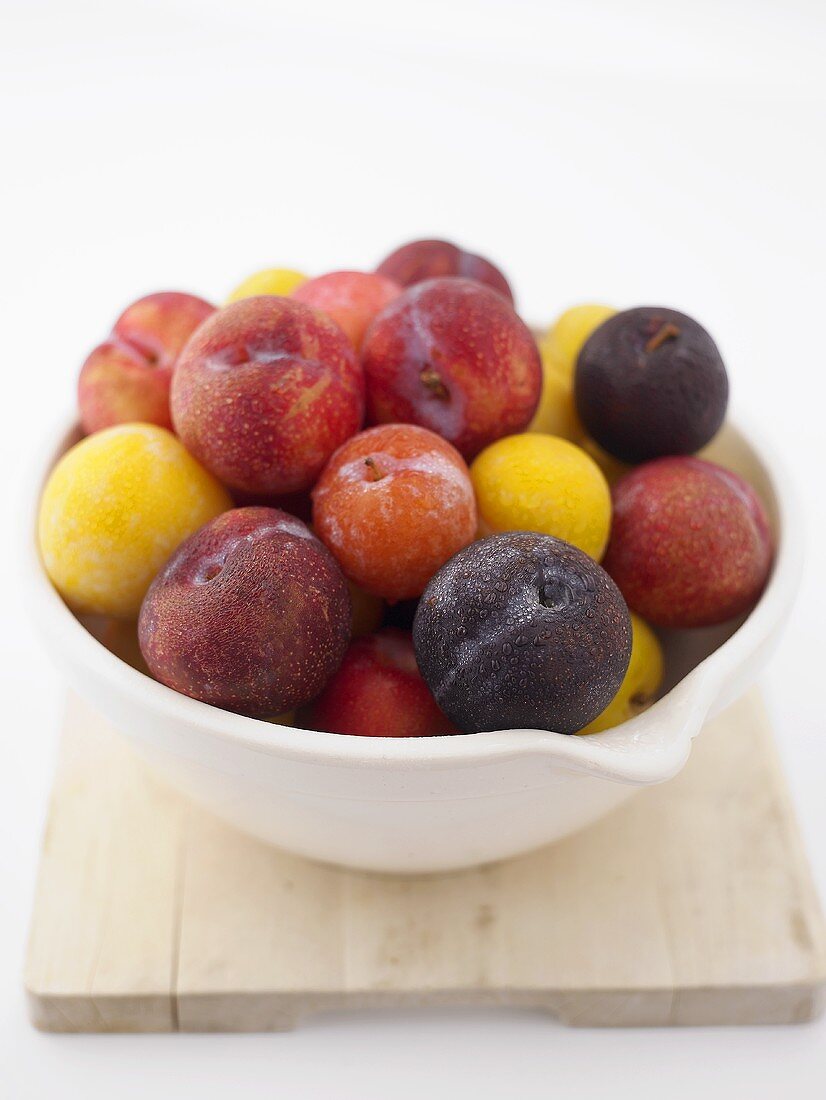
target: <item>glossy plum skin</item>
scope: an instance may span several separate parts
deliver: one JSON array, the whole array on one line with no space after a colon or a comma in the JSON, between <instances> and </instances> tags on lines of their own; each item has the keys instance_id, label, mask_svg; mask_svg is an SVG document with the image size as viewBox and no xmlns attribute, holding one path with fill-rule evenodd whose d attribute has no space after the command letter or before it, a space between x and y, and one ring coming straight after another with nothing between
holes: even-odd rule
<instances>
[{"instance_id":1,"label":"glossy plum skin","mask_svg":"<svg viewBox=\"0 0 826 1100\"><path fill-rule=\"evenodd\" d=\"M678 628L704 627L725 622L750 610L758 600L768 579L774 553L773 538L767 514L756 492L735 473L698 458L681 456L661 459L642 465L619 480L613 488L613 527L603 565L617 583L631 609L656 626Z\"/></svg>"},{"instance_id":2,"label":"glossy plum skin","mask_svg":"<svg viewBox=\"0 0 826 1100\"><path fill-rule=\"evenodd\" d=\"M617 588L605 571L582 551L554 537L530 532L510 532L479 540L454 556L434 577L421 597L412 632L418 665L439 706L466 733L512 729L544 729L572 735L603 712L621 686L630 659L632 640L630 614Z\"/></svg>"},{"instance_id":3,"label":"glossy plum skin","mask_svg":"<svg viewBox=\"0 0 826 1100\"><path fill-rule=\"evenodd\" d=\"M351 636L351 605L347 583L331 555L300 520L276 509L248 507L227 511L200 529L180 546L154 580L144 600L138 626L141 651L153 676L175 690L209 704L250 716L267 717L301 706L319 693L340 664Z\"/></svg>"},{"instance_id":4,"label":"glossy plum skin","mask_svg":"<svg viewBox=\"0 0 826 1100\"><path fill-rule=\"evenodd\" d=\"M78 406L83 429L88 434L122 423L145 422L171 429L169 397L173 369L183 347L200 324L215 312L215 307L201 298L180 292L158 292L137 300L120 315L108 339L94 349L83 364L78 381Z\"/></svg>"},{"instance_id":5,"label":"glossy plum skin","mask_svg":"<svg viewBox=\"0 0 826 1100\"><path fill-rule=\"evenodd\" d=\"M418 670L410 633L392 628L386 628L352 643L340 667L319 697L299 714L299 725L334 733L367 736L404 737L432 736L457 732L437 705Z\"/></svg>"},{"instance_id":6,"label":"glossy plum skin","mask_svg":"<svg viewBox=\"0 0 826 1100\"><path fill-rule=\"evenodd\" d=\"M356 349L360 348L366 331L375 316L402 292L402 287L393 280L379 274L354 271L339 271L329 273L304 282L291 293L290 297L325 313L341 327Z\"/></svg>"},{"instance_id":7,"label":"glossy plum skin","mask_svg":"<svg viewBox=\"0 0 826 1100\"><path fill-rule=\"evenodd\" d=\"M216 312L196 333L184 349L174 373L171 396L174 427L187 448L230 489L264 498L305 491L313 484L333 451L362 426L364 394L362 373L353 348L337 324L324 315L299 302L274 296L242 299Z\"/></svg>"},{"instance_id":8,"label":"glossy plum skin","mask_svg":"<svg viewBox=\"0 0 826 1100\"><path fill-rule=\"evenodd\" d=\"M593 332L579 353L575 373L574 390L577 412L587 432L605 451L624 462L635 464L668 455L692 454L709 442L723 423L728 401L728 377L720 354L709 333L693 319L677 311L661 307L639 307L614 314Z\"/></svg>"},{"instance_id":9,"label":"glossy plum skin","mask_svg":"<svg viewBox=\"0 0 826 1100\"><path fill-rule=\"evenodd\" d=\"M368 331L361 351L367 389L368 420L372 423L410 422L426 427L447 439L469 460L496 438L523 431L533 418L541 393L542 373L538 347L529 329L499 294L469 279L439 278L417 284L403 293L381 312Z\"/></svg>"},{"instance_id":10,"label":"glossy plum skin","mask_svg":"<svg viewBox=\"0 0 826 1100\"><path fill-rule=\"evenodd\" d=\"M394 280L403 287L411 286L430 278L453 276L469 278L485 285L496 291L512 304L514 300L510 285L501 271L486 258L461 249L453 243L442 240L417 240L402 246L390 254L377 268L377 272Z\"/></svg>"},{"instance_id":11,"label":"glossy plum skin","mask_svg":"<svg viewBox=\"0 0 826 1100\"><path fill-rule=\"evenodd\" d=\"M338 561L348 578L368 592L394 602L420 595L432 574L452 555L475 537L477 522L475 499L467 467L455 448L437 435L415 425L395 424L365 430L348 441L331 459L312 493L314 528Z\"/></svg>"}]
</instances>

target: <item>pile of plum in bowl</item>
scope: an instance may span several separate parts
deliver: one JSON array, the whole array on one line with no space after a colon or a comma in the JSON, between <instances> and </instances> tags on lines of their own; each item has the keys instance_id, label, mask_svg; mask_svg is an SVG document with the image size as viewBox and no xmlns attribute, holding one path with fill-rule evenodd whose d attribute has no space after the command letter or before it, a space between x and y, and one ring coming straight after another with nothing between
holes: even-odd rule
<instances>
[{"instance_id":1,"label":"pile of plum in bowl","mask_svg":"<svg viewBox=\"0 0 826 1100\"><path fill-rule=\"evenodd\" d=\"M726 421L729 381L718 346L698 321L670 307L573 306L545 330L531 330L517 313L508 280L492 262L443 241L416 241L394 251L373 272L339 271L311 278L283 268L258 272L216 306L187 292L152 293L129 306L79 370L78 409L40 463L29 575L31 603L46 645L75 688L172 783L236 826L300 855L352 867L397 873L450 870L516 855L588 825L642 787L677 774L704 722L746 688L773 646L797 587L800 539L790 490L764 445Z\"/></svg>"}]
</instances>

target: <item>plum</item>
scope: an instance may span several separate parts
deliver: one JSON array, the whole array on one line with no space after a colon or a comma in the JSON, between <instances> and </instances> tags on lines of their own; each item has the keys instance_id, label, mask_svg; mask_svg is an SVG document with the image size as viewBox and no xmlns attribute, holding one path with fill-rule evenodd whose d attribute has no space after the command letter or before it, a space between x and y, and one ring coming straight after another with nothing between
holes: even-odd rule
<instances>
[{"instance_id":1,"label":"plum","mask_svg":"<svg viewBox=\"0 0 826 1100\"><path fill-rule=\"evenodd\" d=\"M181 354L171 384L171 409L175 429L188 450L231 490L266 498L309 490L334 450L361 427L364 392L362 372L351 343L332 319L300 302L276 296L245 298L219 310L198 329Z\"/></svg>"},{"instance_id":2,"label":"plum","mask_svg":"<svg viewBox=\"0 0 826 1100\"><path fill-rule=\"evenodd\" d=\"M456 732L433 698L417 667L410 633L389 627L352 642L340 667L319 697L299 714L299 721L308 728L343 734L392 737L431 736Z\"/></svg>"},{"instance_id":3,"label":"plum","mask_svg":"<svg viewBox=\"0 0 826 1100\"><path fill-rule=\"evenodd\" d=\"M354 271L338 271L325 274L304 282L291 292L291 297L325 313L341 327L356 349L360 348L364 335L375 316L391 301L401 293L402 287L394 281L379 274Z\"/></svg>"},{"instance_id":4,"label":"plum","mask_svg":"<svg viewBox=\"0 0 826 1100\"><path fill-rule=\"evenodd\" d=\"M286 268L267 268L254 273L234 288L225 301L226 305L246 298L267 295L287 297L299 286L307 281L307 276L292 269Z\"/></svg>"},{"instance_id":5,"label":"plum","mask_svg":"<svg viewBox=\"0 0 826 1100\"><path fill-rule=\"evenodd\" d=\"M740 476L713 463L693 457L677 456L642 464L619 480L613 488L613 526L603 565L617 583L631 609L658 627L686 628L717 625L752 609L767 582L773 556L773 539L767 514L756 492Z\"/></svg>"},{"instance_id":6,"label":"plum","mask_svg":"<svg viewBox=\"0 0 826 1100\"><path fill-rule=\"evenodd\" d=\"M710 441L724 420L728 399L728 378L720 353L708 332L693 319L677 311L661 307L640 307L617 313L597 327L584 344L577 359L574 386L576 409L585 429L605 451L624 462L635 464L667 455L694 453Z\"/></svg>"},{"instance_id":7,"label":"plum","mask_svg":"<svg viewBox=\"0 0 826 1100\"><path fill-rule=\"evenodd\" d=\"M534 728L572 735L603 712L619 690L629 664L632 642L631 617L620 593L608 574L582 550L552 536L522 531L494 535L471 544L448 561L433 578L420 599L412 634L419 667L440 707L463 732Z\"/></svg>"},{"instance_id":8,"label":"plum","mask_svg":"<svg viewBox=\"0 0 826 1100\"><path fill-rule=\"evenodd\" d=\"M465 251L449 241L434 239L413 241L396 249L377 267L377 273L387 277L404 287L412 286L427 279L445 276L456 276L470 278L490 287L512 304L513 294L508 281L499 269L484 257Z\"/></svg>"},{"instance_id":9,"label":"plum","mask_svg":"<svg viewBox=\"0 0 826 1100\"><path fill-rule=\"evenodd\" d=\"M152 583L142 605L138 625L141 651L153 676L171 688L209 704L252 716L269 717L306 703L320 692L343 659L351 635L351 604L347 583L331 554L299 519L276 509L252 506L228 511L200 529L179 547Z\"/></svg>"},{"instance_id":10,"label":"plum","mask_svg":"<svg viewBox=\"0 0 826 1100\"><path fill-rule=\"evenodd\" d=\"M468 469L458 452L445 440L421 427L405 424L375 426L353 437L334 454L312 492L314 529L334 555L348 578L367 592L393 602L419 596L432 575L453 553L473 540L477 527L476 503Z\"/></svg>"},{"instance_id":11,"label":"plum","mask_svg":"<svg viewBox=\"0 0 826 1100\"><path fill-rule=\"evenodd\" d=\"M233 505L228 493L186 450L172 433L158 426L144 423L119 424L86 437L66 452L51 471L41 496L38 520L39 547L47 574L65 601L74 611L134 620L153 578L173 551L205 523Z\"/></svg>"},{"instance_id":12,"label":"plum","mask_svg":"<svg viewBox=\"0 0 826 1100\"><path fill-rule=\"evenodd\" d=\"M81 370L78 383L78 406L83 429L90 434L120 423L145 422L171 429L169 398L172 373L180 352L199 325L216 311L211 304L190 294L175 292L159 292L144 297L131 304L117 320L110 336L90 353Z\"/></svg>"},{"instance_id":13,"label":"plum","mask_svg":"<svg viewBox=\"0 0 826 1100\"><path fill-rule=\"evenodd\" d=\"M367 389L368 419L373 423L414 422L443 436L469 460L495 439L525 429L535 413L542 386L542 371L537 345L529 329L498 293L469 279L439 278L422 282L402 293L377 316L364 338L362 359Z\"/></svg>"}]
</instances>

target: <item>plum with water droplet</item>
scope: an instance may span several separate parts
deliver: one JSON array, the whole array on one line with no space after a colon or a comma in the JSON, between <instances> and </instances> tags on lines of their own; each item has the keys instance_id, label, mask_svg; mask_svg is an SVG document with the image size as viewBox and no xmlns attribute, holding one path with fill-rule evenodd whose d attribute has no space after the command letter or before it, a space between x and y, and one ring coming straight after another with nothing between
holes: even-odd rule
<instances>
[{"instance_id":1,"label":"plum with water droplet","mask_svg":"<svg viewBox=\"0 0 826 1100\"><path fill-rule=\"evenodd\" d=\"M491 289L469 278L444 277L430 279L408 288L380 312L368 330L362 346L362 363L367 391L367 419L374 424L415 423L445 437L468 461L496 439L525 429L535 414L542 387L542 370L537 344L530 330L503 297Z\"/></svg>"},{"instance_id":2,"label":"plum with water droplet","mask_svg":"<svg viewBox=\"0 0 826 1100\"><path fill-rule=\"evenodd\" d=\"M619 689L630 661L632 634L629 612L615 583L592 558L568 543L548 535L522 531L499 534L477 541L455 555L435 574L418 604L413 633L418 666L438 703L451 720L465 732L533 728L573 734L603 712Z\"/></svg>"}]
</instances>

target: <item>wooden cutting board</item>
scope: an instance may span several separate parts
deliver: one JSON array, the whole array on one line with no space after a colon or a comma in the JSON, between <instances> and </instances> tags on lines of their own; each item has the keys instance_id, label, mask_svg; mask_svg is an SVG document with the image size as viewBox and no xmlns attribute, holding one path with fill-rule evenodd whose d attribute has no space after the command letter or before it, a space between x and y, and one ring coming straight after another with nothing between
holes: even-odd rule
<instances>
[{"instance_id":1,"label":"wooden cutting board","mask_svg":"<svg viewBox=\"0 0 826 1100\"><path fill-rule=\"evenodd\" d=\"M712 723L701 736L684 771L671 783L644 790L610 817L565 841L509 862L451 875L405 878L348 872L306 862L246 837L189 803L154 777L121 738L77 699L70 699L39 874L25 978L33 1023L53 1031L242 1031L286 1029L316 1010L416 1005L513 1005L544 1010L568 1024L590 1026L791 1023L809 1020L817 1013L824 984L824 928L761 702L754 692Z\"/></svg>"}]
</instances>

